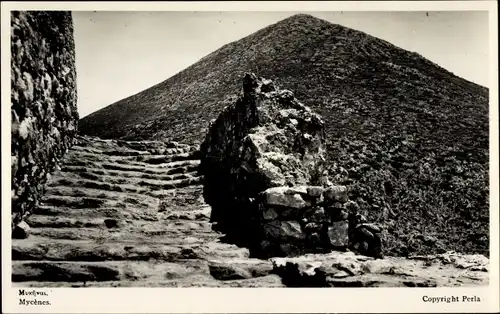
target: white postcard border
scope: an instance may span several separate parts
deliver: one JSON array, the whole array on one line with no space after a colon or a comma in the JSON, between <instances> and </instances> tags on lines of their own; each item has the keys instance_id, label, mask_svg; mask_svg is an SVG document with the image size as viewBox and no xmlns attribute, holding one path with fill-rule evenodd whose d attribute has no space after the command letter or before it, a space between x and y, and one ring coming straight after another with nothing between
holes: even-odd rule
<instances>
[{"instance_id":1,"label":"white postcard border","mask_svg":"<svg viewBox=\"0 0 500 314\"><path fill-rule=\"evenodd\" d=\"M499 249L498 148L498 30L497 1L352 1L330 2L283 1L279 2L88 2L2 2L2 123L2 304L3 313L174 313L267 312L271 313L330 312L493 312L499 309ZM7 105L10 101L10 10L65 10L152 11L156 10L189 11L374 11L455 11L484 10L489 11L490 33L490 183L490 287L466 288L306 288L97 288L53 288L35 289L49 293L46 298L53 305L32 307L19 306L19 288L13 288L11 281L10 197L10 111ZM478 296L482 302L430 303L422 301L423 296L440 297L438 296Z\"/></svg>"}]
</instances>

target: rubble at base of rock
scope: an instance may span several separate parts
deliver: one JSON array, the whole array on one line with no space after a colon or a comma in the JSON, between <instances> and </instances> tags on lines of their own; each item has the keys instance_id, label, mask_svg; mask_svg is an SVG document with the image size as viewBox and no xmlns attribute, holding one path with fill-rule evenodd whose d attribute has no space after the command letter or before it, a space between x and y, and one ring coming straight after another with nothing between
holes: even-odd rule
<instances>
[{"instance_id":1,"label":"rubble at base of rock","mask_svg":"<svg viewBox=\"0 0 500 314\"><path fill-rule=\"evenodd\" d=\"M318 186L295 186L293 187L280 187L270 188L259 194L257 198L258 215L256 220L257 238L261 240L259 246L254 250L254 254L261 257L282 256L291 256L306 253L319 252L333 250L344 250L349 247L353 250L365 255L376 257L382 257L381 250L381 241L380 234L382 230L379 225L364 223L357 223L355 212L349 213L347 209L350 203L346 202L346 188L336 186L325 188Z\"/></svg>"},{"instance_id":2,"label":"rubble at base of rock","mask_svg":"<svg viewBox=\"0 0 500 314\"><path fill-rule=\"evenodd\" d=\"M12 232L12 238L17 239L27 239L30 233L30 228L28 224L24 221L19 222L14 228Z\"/></svg>"},{"instance_id":3,"label":"rubble at base of rock","mask_svg":"<svg viewBox=\"0 0 500 314\"><path fill-rule=\"evenodd\" d=\"M211 123L208 134L201 146L201 171L204 176L204 198L212 207L212 220L219 231L227 234L227 240L250 248L252 255L257 257L290 256L315 252L326 252L333 249L344 250L349 246L369 255L380 256L380 232L366 231L366 224L356 228L358 221L354 219L353 202L348 200L348 187L332 185L323 167L325 159L323 120L292 96L293 92L277 89L270 80L258 78L253 74L246 74L243 84L243 95L233 104L227 107L216 120Z\"/></svg>"},{"instance_id":4,"label":"rubble at base of rock","mask_svg":"<svg viewBox=\"0 0 500 314\"><path fill-rule=\"evenodd\" d=\"M285 285L291 287L434 287L451 286L457 283L463 286L475 283L488 281L489 261L482 255L463 255L452 252L431 256L418 256L406 258L388 257L384 259L377 259L361 255L356 255L352 252L332 252L327 254L308 254L297 257L281 257L271 258L274 270L282 279Z\"/></svg>"}]
</instances>

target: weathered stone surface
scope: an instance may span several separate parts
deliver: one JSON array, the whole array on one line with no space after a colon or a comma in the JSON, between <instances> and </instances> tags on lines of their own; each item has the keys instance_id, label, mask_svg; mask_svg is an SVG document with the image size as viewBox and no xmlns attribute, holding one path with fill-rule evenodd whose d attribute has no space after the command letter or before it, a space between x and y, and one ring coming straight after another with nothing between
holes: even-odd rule
<instances>
[{"instance_id":1,"label":"weathered stone surface","mask_svg":"<svg viewBox=\"0 0 500 314\"><path fill-rule=\"evenodd\" d=\"M295 192L287 187L276 187L274 188L270 188L263 192L265 199L265 205L270 206L284 207L288 207L298 209L302 209L311 205L303 200L302 196L298 193L293 193Z\"/></svg>"},{"instance_id":2,"label":"weathered stone surface","mask_svg":"<svg viewBox=\"0 0 500 314\"><path fill-rule=\"evenodd\" d=\"M220 280L229 280L248 279L252 277L249 271L243 268L235 266L230 264L220 263L210 263L209 265L210 273L215 279Z\"/></svg>"},{"instance_id":3,"label":"weathered stone surface","mask_svg":"<svg viewBox=\"0 0 500 314\"><path fill-rule=\"evenodd\" d=\"M349 237L350 247L355 251L361 254L380 258L383 257L382 250L382 228L380 225L366 222L366 218L362 215L359 214L353 219Z\"/></svg>"},{"instance_id":4,"label":"weathered stone surface","mask_svg":"<svg viewBox=\"0 0 500 314\"><path fill-rule=\"evenodd\" d=\"M344 186L330 186L324 191L323 195L326 201L334 202L337 201L345 202L348 200L347 197L347 188Z\"/></svg>"},{"instance_id":5,"label":"weathered stone surface","mask_svg":"<svg viewBox=\"0 0 500 314\"><path fill-rule=\"evenodd\" d=\"M211 123L208 133L200 148L201 156L200 169L204 176L204 199L213 207L211 221L216 222L219 230L227 233L228 237L235 236L243 243L255 237L257 221L256 203L252 201L258 198L259 193L264 192L264 203L270 206L300 209L310 206L301 193L308 195L307 188L294 192L293 187L301 185L317 185L321 182L325 151L323 147L324 132L321 118L297 100L290 91L276 89L271 81L259 78L252 74L246 74L243 81L243 93L236 102L226 107L217 119Z\"/></svg>"},{"instance_id":6,"label":"weathered stone surface","mask_svg":"<svg viewBox=\"0 0 500 314\"><path fill-rule=\"evenodd\" d=\"M376 259L360 255L356 255L352 252L332 252L327 254L308 254L297 257L287 257L271 258L275 273L281 276L284 284L291 287L431 287L480 285L484 286L488 285L489 279L488 275L489 261L484 256L476 255L465 255L452 252L430 256L416 256L408 259L393 257L381 259ZM481 268L486 269L483 271L477 270Z\"/></svg>"},{"instance_id":7,"label":"weathered stone surface","mask_svg":"<svg viewBox=\"0 0 500 314\"><path fill-rule=\"evenodd\" d=\"M14 264L13 266L12 281L26 281L31 280L59 282L67 282L106 281L119 280L119 272L114 265L93 265L61 262L57 263L39 262L27 262L20 264Z\"/></svg>"},{"instance_id":8,"label":"weathered stone surface","mask_svg":"<svg viewBox=\"0 0 500 314\"><path fill-rule=\"evenodd\" d=\"M349 211L347 207L355 209L354 202L348 202L348 187L331 184L324 166L324 139L323 122L319 116L295 99L290 91L276 89L270 81L248 73L243 80L243 94L236 102L228 106L210 126L209 131L200 149L201 159L200 169L204 176L204 198L213 207L211 219L216 225L217 230L227 234L226 240L249 247L255 257L264 257L301 254L307 252L323 252L333 248L346 248L349 244L349 231L361 222L348 218L358 213ZM372 242L361 241L358 246L373 246Z\"/></svg>"},{"instance_id":9,"label":"weathered stone surface","mask_svg":"<svg viewBox=\"0 0 500 314\"><path fill-rule=\"evenodd\" d=\"M11 16L11 104L12 135L11 139L12 191L13 227L28 213L33 209L42 193L48 174L55 169L57 163L71 145L77 129L78 114L76 104L77 97L76 84L75 58L72 19L71 12L55 11L34 11L24 12L12 11Z\"/></svg>"},{"instance_id":10,"label":"weathered stone surface","mask_svg":"<svg viewBox=\"0 0 500 314\"><path fill-rule=\"evenodd\" d=\"M270 275L273 270L273 266L271 262L266 260L259 260L244 259L240 260L227 260L209 261L209 267L210 273L215 279L224 281L228 280L247 279L266 276Z\"/></svg>"},{"instance_id":11,"label":"weathered stone surface","mask_svg":"<svg viewBox=\"0 0 500 314\"><path fill-rule=\"evenodd\" d=\"M306 224L304 229L307 231L311 230L318 231L322 228L322 225L319 223L314 222L310 222Z\"/></svg>"},{"instance_id":12,"label":"weathered stone surface","mask_svg":"<svg viewBox=\"0 0 500 314\"><path fill-rule=\"evenodd\" d=\"M276 220L271 222L264 225L264 231L267 236L272 239L281 239L285 240L290 239L303 239L305 236L299 223L295 221L278 221Z\"/></svg>"},{"instance_id":13,"label":"weathered stone surface","mask_svg":"<svg viewBox=\"0 0 500 314\"><path fill-rule=\"evenodd\" d=\"M310 186L308 187L307 188L307 194L311 196L312 197L319 197L323 194L324 188L321 186Z\"/></svg>"},{"instance_id":14,"label":"weathered stone surface","mask_svg":"<svg viewBox=\"0 0 500 314\"><path fill-rule=\"evenodd\" d=\"M279 216L273 208L265 208L263 211L262 219L263 218L265 220L273 220Z\"/></svg>"},{"instance_id":15,"label":"weathered stone surface","mask_svg":"<svg viewBox=\"0 0 500 314\"><path fill-rule=\"evenodd\" d=\"M322 223L326 221L327 221L326 213L325 212L324 208L318 206L311 209L310 213L311 214L306 216L306 219L311 222Z\"/></svg>"},{"instance_id":16,"label":"weathered stone surface","mask_svg":"<svg viewBox=\"0 0 500 314\"><path fill-rule=\"evenodd\" d=\"M15 226L12 232L12 237L16 239L23 239L28 238L28 237L30 233L30 228L28 224L24 221L21 221L20 223Z\"/></svg>"},{"instance_id":17,"label":"weathered stone surface","mask_svg":"<svg viewBox=\"0 0 500 314\"><path fill-rule=\"evenodd\" d=\"M328 236L333 247L347 247L349 239L348 234L349 226L348 221L340 221L338 222L334 222L331 224L333 225L328 228Z\"/></svg>"}]
</instances>

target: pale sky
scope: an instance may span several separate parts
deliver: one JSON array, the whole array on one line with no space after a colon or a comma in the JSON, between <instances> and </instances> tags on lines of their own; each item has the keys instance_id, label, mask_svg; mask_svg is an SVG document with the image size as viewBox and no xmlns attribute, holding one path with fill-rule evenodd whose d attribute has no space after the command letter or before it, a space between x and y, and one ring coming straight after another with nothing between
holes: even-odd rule
<instances>
[{"instance_id":1,"label":"pale sky","mask_svg":"<svg viewBox=\"0 0 500 314\"><path fill-rule=\"evenodd\" d=\"M167 79L212 52L226 44L244 37L260 29L299 12L111 12L73 11L76 58L79 117L85 116L117 101L137 93ZM470 11L466 12L429 12L428 16L423 12L303 12L331 22L359 30L392 43L401 48L416 52L461 77L487 87L489 78L489 57L488 12Z\"/></svg>"}]
</instances>

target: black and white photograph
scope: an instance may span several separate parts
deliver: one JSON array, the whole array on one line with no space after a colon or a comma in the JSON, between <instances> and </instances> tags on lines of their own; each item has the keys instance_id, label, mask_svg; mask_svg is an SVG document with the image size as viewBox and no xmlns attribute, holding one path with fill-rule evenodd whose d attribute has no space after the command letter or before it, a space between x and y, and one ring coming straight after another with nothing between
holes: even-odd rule
<instances>
[{"instance_id":1,"label":"black and white photograph","mask_svg":"<svg viewBox=\"0 0 500 314\"><path fill-rule=\"evenodd\" d=\"M491 43L490 11L470 10L345 11L341 10L214 11L176 10L11 10L10 33L10 51L10 146L2 140L2 157L10 156L10 176L2 180L2 195L10 195L10 207L1 209L10 220L9 239L9 278L16 291L35 291L39 288L79 288L80 294L93 288L348 288L488 288L492 281L490 235L492 206L491 169L491 122L491 92L492 84ZM50 305L40 295L36 300L27 296L14 300L17 306ZM454 294L423 296L421 303L453 302ZM480 302L480 296L457 294L457 302Z\"/></svg>"}]
</instances>

